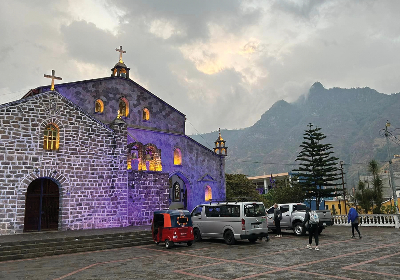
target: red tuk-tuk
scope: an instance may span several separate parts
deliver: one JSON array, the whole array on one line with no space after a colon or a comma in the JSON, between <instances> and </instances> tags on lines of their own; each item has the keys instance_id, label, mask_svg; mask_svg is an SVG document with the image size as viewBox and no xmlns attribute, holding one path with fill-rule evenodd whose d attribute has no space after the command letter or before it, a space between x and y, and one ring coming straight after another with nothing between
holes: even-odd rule
<instances>
[{"instance_id":1,"label":"red tuk-tuk","mask_svg":"<svg viewBox=\"0 0 400 280\"><path fill-rule=\"evenodd\" d=\"M154 215L152 223L152 232L153 240L158 244L161 242L165 242L165 245L168 249L173 247L174 243L186 243L190 247L193 243L194 237L193 232L193 228L190 211L186 210L159 210L154 212Z\"/></svg>"}]
</instances>

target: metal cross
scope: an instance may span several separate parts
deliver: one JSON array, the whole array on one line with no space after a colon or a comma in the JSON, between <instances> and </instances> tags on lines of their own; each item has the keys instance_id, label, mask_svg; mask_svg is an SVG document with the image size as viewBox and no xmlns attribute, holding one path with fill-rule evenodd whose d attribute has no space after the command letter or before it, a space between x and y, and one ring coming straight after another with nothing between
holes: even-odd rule
<instances>
[{"instance_id":1,"label":"metal cross","mask_svg":"<svg viewBox=\"0 0 400 280\"><path fill-rule=\"evenodd\" d=\"M114 49L120 53L119 60L120 63L123 63L122 56L123 53L125 53L127 52L123 50L121 45L119 50L118 48Z\"/></svg>"},{"instance_id":2,"label":"metal cross","mask_svg":"<svg viewBox=\"0 0 400 280\"><path fill-rule=\"evenodd\" d=\"M49 90L54 91L54 82L55 78L57 80L62 80L62 78L60 77L56 77L55 74L55 70L52 70L52 75L48 75L44 74L44 77L49 78L53 79L52 80L51 85L51 89Z\"/></svg>"}]
</instances>

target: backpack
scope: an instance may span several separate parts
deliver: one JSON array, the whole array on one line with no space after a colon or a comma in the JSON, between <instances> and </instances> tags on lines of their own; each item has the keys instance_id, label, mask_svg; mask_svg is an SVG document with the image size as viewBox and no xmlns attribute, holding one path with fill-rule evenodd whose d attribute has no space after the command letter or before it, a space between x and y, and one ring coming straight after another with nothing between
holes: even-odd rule
<instances>
[{"instance_id":1,"label":"backpack","mask_svg":"<svg viewBox=\"0 0 400 280\"><path fill-rule=\"evenodd\" d=\"M310 214L310 224L318 224L319 222L319 218L318 214L314 211L311 211Z\"/></svg>"}]
</instances>

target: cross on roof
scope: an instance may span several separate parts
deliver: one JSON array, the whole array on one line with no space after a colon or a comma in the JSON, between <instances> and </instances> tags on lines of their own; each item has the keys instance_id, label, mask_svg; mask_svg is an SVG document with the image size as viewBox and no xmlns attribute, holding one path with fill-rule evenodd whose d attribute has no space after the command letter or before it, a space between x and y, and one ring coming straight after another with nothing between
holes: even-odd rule
<instances>
[{"instance_id":1,"label":"cross on roof","mask_svg":"<svg viewBox=\"0 0 400 280\"><path fill-rule=\"evenodd\" d=\"M54 82L55 78L57 80L62 80L62 78L60 77L56 77L55 74L55 70L52 70L52 75L48 75L44 74L44 77L49 78L53 79L52 80L51 85L51 89L49 90L54 91Z\"/></svg>"},{"instance_id":2,"label":"cross on roof","mask_svg":"<svg viewBox=\"0 0 400 280\"><path fill-rule=\"evenodd\" d=\"M114 49L120 53L119 58L119 62L122 63L123 63L122 56L123 53L125 53L127 52L123 50L122 47L121 45L119 49L118 48Z\"/></svg>"}]
</instances>

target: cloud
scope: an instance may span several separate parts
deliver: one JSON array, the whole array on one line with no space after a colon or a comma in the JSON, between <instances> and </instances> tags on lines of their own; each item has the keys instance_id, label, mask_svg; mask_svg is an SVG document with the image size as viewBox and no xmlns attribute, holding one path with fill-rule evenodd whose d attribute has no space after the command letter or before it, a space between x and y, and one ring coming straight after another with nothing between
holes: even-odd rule
<instances>
[{"instance_id":1,"label":"cloud","mask_svg":"<svg viewBox=\"0 0 400 280\"><path fill-rule=\"evenodd\" d=\"M240 128L252 125L277 101L283 99L291 103L304 94L315 81L319 81L326 87L369 87L385 93L400 92L400 86L397 71L400 60L400 31L397 12L400 8L400 2L395 0L381 1L362 1L340 0L325 1L307 0L241 1L237 0L205 1L162 0L148 1L109 0L29 1L0 1L0 60L2 72L0 82L0 102L10 101L11 96L18 98L23 95L25 90L48 83L43 74L49 74L52 69L67 82L109 76L110 69L118 61L118 53L114 50L121 45L127 52L124 56L124 61L131 70L131 78L185 114L188 120L187 133L214 131L218 128Z\"/></svg>"}]
</instances>

